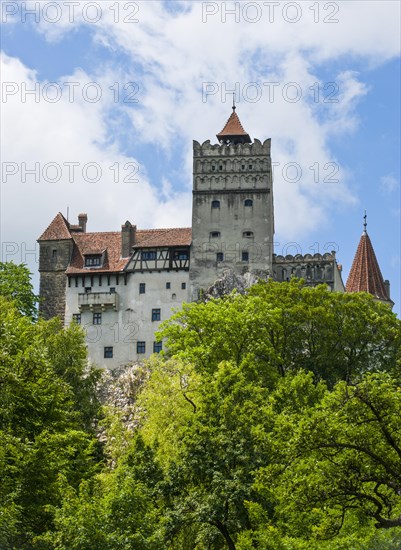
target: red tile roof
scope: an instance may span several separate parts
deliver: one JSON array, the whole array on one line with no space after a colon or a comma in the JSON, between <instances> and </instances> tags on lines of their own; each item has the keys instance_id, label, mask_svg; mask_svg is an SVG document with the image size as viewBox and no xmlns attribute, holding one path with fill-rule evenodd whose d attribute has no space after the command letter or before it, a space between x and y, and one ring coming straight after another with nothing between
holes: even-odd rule
<instances>
[{"instance_id":1,"label":"red tile roof","mask_svg":"<svg viewBox=\"0 0 401 550\"><path fill-rule=\"evenodd\" d=\"M234 109L226 123L223 129L216 137L220 140L227 136L249 136L243 127L241 123L239 118Z\"/></svg>"},{"instance_id":2,"label":"red tile roof","mask_svg":"<svg viewBox=\"0 0 401 550\"><path fill-rule=\"evenodd\" d=\"M365 230L361 237L348 278L346 285L346 292L359 292L363 291L371 294L379 300L390 301L388 297L379 265L370 239Z\"/></svg>"},{"instance_id":3,"label":"red tile roof","mask_svg":"<svg viewBox=\"0 0 401 550\"><path fill-rule=\"evenodd\" d=\"M43 234L39 237L38 241L47 240L56 240L71 239L70 225L63 215L59 212L47 228Z\"/></svg>"},{"instance_id":4,"label":"red tile roof","mask_svg":"<svg viewBox=\"0 0 401 550\"><path fill-rule=\"evenodd\" d=\"M66 271L67 274L85 273L92 272L122 272L129 262L129 258L121 258L121 232L105 232L103 233L77 233L72 236L75 244L70 264ZM135 248L149 247L176 246L189 246L191 243L191 228L177 228L173 229L138 230L136 233L136 239ZM101 267L89 269L84 267L84 256L87 254L102 254L106 249L105 262Z\"/></svg>"},{"instance_id":5,"label":"red tile roof","mask_svg":"<svg viewBox=\"0 0 401 550\"><path fill-rule=\"evenodd\" d=\"M136 232L136 239L135 248L150 247L173 246L190 246L192 239L192 232L191 228L169 228L166 229L140 230Z\"/></svg>"},{"instance_id":6,"label":"red tile roof","mask_svg":"<svg viewBox=\"0 0 401 550\"><path fill-rule=\"evenodd\" d=\"M101 272L117 272L122 271L128 262L128 258L121 258L121 232L98 232L96 233L81 233L73 234L74 245L75 244L71 260L66 272L67 274L76 273ZM106 250L104 265L98 268L90 269L84 267L84 256L87 254L101 254Z\"/></svg>"}]
</instances>

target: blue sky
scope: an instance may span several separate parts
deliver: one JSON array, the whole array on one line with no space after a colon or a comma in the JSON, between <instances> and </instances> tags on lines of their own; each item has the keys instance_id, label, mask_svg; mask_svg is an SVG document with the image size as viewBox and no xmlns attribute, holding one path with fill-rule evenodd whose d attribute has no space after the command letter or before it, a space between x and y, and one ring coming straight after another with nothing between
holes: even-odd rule
<instances>
[{"instance_id":1,"label":"blue sky","mask_svg":"<svg viewBox=\"0 0 401 550\"><path fill-rule=\"evenodd\" d=\"M384 278L389 278L396 312L400 312L400 6L398 1L321 2L318 14L313 2L280 3L272 15L264 2L119 2L118 14L114 2L81 2L71 17L65 2L57 2L60 11L43 11L44 2L26 2L27 7L38 11L33 15L23 13L22 2L2 2L2 162L8 164L2 178L2 260L26 261L38 280L35 241L58 211L69 212L71 222L82 212L88 212L88 230L116 230L128 219L140 227L190 226L191 214L192 140L214 140L230 114L231 90L236 89L237 112L250 137L272 138L272 158L277 164L274 186L277 253L336 250L345 283L361 233L364 209L368 214L368 228ZM84 170L92 163L102 170L97 182ZM22 181L23 169L39 166L39 182L29 172ZM38 99L24 92L36 85L40 91ZM65 162L77 164L71 181ZM302 173L298 179L288 167L293 163ZM140 167L134 178L128 178L133 165ZM327 182L329 167L337 173ZM91 101L100 92L100 101ZM115 182L117 166L120 181ZM54 100L57 89L62 95Z\"/></svg>"}]
</instances>

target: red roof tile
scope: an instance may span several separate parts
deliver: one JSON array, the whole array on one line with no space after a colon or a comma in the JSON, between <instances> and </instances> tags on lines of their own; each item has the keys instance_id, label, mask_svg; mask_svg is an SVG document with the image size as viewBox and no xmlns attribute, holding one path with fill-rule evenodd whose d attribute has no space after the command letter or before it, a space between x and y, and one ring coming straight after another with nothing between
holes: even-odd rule
<instances>
[{"instance_id":1,"label":"red roof tile","mask_svg":"<svg viewBox=\"0 0 401 550\"><path fill-rule=\"evenodd\" d=\"M371 294L379 300L390 301L388 297L379 265L370 239L365 230L361 237L348 278L346 285L346 292L359 292L363 291Z\"/></svg>"},{"instance_id":2,"label":"red roof tile","mask_svg":"<svg viewBox=\"0 0 401 550\"><path fill-rule=\"evenodd\" d=\"M249 136L243 127L238 116L235 111L234 108L223 129L217 136L219 140L229 136L247 136L249 139Z\"/></svg>"},{"instance_id":3,"label":"red roof tile","mask_svg":"<svg viewBox=\"0 0 401 550\"><path fill-rule=\"evenodd\" d=\"M192 239L192 232L191 228L169 228L167 229L140 230L136 232L136 239L135 248L150 247L173 246L190 246Z\"/></svg>"},{"instance_id":4,"label":"red roof tile","mask_svg":"<svg viewBox=\"0 0 401 550\"><path fill-rule=\"evenodd\" d=\"M70 264L66 271L67 274L85 273L92 272L119 272L123 271L130 258L121 258L121 232L105 232L103 233L74 233L72 237L74 241L74 248ZM175 228L169 229L137 230L136 234L136 239L135 248L147 247L176 246L189 246L191 243L191 228ZM102 267L90 269L84 267L84 256L87 254L100 254L106 251L105 257L105 261Z\"/></svg>"},{"instance_id":5,"label":"red roof tile","mask_svg":"<svg viewBox=\"0 0 401 550\"><path fill-rule=\"evenodd\" d=\"M128 258L121 258L121 232L98 232L96 233L81 233L73 234L74 248L70 264L66 271L67 274L76 273L88 273L88 271L99 272L117 272L122 271L128 262ZM101 267L90 270L84 267L84 256L87 254L100 254L106 251L104 264Z\"/></svg>"},{"instance_id":6,"label":"red roof tile","mask_svg":"<svg viewBox=\"0 0 401 550\"><path fill-rule=\"evenodd\" d=\"M59 212L47 228L43 234L39 237L38 241L51 240L56 240L71 239L70 225L63 215Z\"/></svg>"}]
</instances>

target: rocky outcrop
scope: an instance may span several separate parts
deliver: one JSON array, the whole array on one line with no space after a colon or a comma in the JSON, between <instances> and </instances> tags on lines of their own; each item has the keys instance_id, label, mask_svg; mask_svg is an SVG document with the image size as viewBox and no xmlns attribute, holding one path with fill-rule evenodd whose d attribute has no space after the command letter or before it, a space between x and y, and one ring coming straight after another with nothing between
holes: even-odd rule
<instances>
[{"instance_id":1,"label":"rocky outcrop","mask_svg":"<svg viewBox=\"0 0 401 550\"><path fill-rule=\"evenodd\" d=\"M232 270L229 269L224 271L222 275L202 294L202 301L207 301L213 298L218 298L229 294L235 290L240 294L244 294L248 288L255 284L260 280L265 280L268 278L266 272L247 272L243 275L240 275Z\"/></svg>"}]
</instances>

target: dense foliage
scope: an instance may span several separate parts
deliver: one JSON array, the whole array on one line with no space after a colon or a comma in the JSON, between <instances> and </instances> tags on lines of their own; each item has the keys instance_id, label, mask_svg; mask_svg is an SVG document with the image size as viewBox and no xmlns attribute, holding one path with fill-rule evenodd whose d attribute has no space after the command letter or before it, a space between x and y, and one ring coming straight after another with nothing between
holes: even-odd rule
<instances>
[{"instance_id":1,"label":"dense foliage","mask_svg":"<svg viewBox=\"0 0 401 550\"><path fill-rule=\"evenodd\" d=\"M374 301L368 294L332 294L323 286L313 289L295 281L288 283L259 283L245 295L234 294L204 303L186 305L161 327L160 337L164 338L169 353L151 357L134 407L135 422L127 423L123 412L113 403L100 408L96 396L97 371L87 369L83 334L77 326L63 328L57 320L44 323L3 297L0 309L1 352L0 367L1 400L0 409L0 548L79 550L237 549L296 550L391 550L401 546L401 325L387 306ZM100 425L107 440L100 444L94 434Z\"/></svg>"}]
</instances>

